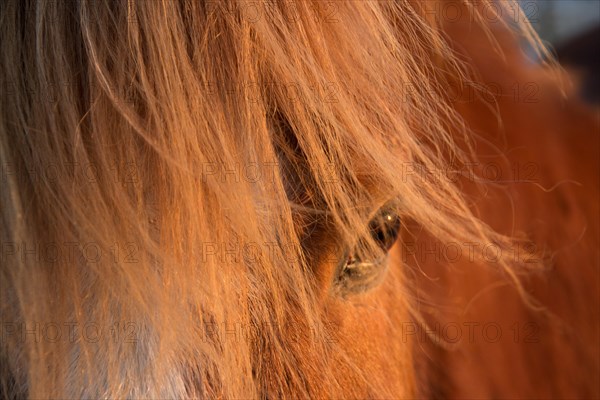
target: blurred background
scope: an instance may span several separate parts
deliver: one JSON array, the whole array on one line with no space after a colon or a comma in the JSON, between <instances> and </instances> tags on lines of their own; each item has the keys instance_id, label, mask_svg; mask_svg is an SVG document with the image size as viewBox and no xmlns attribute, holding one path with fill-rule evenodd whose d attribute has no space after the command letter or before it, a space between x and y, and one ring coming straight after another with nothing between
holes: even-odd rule
<instances>
[{"instance_id":1,"label":"blurred background","mask_svg":"<svg viewBox=\"0 0 600 400\"><path fill-rule=\"evenodd\" d=\"M593 28L597 28L600 24L600 0L520 0L521 5L530 19L533 25L543 39L557 45Z\"/></svg>"},{"instance_id":2,"label":"blurred background","mask_svg":"<svg viewBox=\"0 0 600 400\"><path fill-rule=\"evenodd\" d=\"M551 45L559 60L563 65L579 75L582 79L581 96L590 102L600 104L600 0L519 0L521 6L542 39Z\"/></svg>"}]
</instances>

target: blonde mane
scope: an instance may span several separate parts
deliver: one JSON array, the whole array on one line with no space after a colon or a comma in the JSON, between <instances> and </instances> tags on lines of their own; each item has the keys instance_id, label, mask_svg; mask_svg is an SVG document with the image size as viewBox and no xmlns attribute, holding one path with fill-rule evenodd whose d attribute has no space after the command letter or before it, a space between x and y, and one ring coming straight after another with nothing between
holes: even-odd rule
<instances>
[{"instance_id":1,"label":"blonde mane","mask_svg":"<svg viewBox=\"0 0 600 400\"><path fill-rule=\"evenodd\" d=\"M365 236L372 213L385 203L439 240L492 243L504 249L515 240L495 232L476 217L456 182L429 174L406 173L416 167L434 171L467 164L472 157L470 135L447 97L445 82L466 80L468 72L420 2L394 1L357 1L326 3L321 2L167 1L36 1L6 1L0 8L0 87L0 159L3 168L0 204L2 255L0 266L1 320L4 325L0 353L0 391L6 398L24 393L31 398L238 398L409 397L417 395L411 348L402 343L388 345L399 353L391 362L402 366L401 387L392 389L377 366L357 364L351 340L336 330L337 321L324 311L318 266ZM393 270L397 310L383 318L382 330L412 318L413 298L401 271ZM508 256L496 264L518 283L515 261ZM463 5L480 22L480 6L467 1ZM517 30L531 39L528 25L523 18ZM369 239L366 252L378 251ZM514 2L498 5L516 10Z\"/></svg>"}]
</instances>

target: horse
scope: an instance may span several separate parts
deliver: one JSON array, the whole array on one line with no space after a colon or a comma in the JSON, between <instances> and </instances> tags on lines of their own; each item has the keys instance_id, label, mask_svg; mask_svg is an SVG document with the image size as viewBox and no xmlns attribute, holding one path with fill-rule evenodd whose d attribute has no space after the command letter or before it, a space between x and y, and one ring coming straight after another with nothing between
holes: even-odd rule
<instances>
[{"instance_id":1,"label":"horse","mask_svg":"<svg viewBox=\"0 0 600 400\"><path fill-rule=\"evenodd\" d=\"M598 218L599 114L576 97L567 77L540 42L516 2L453 0L420 1L300 2L129 0L125 2L10 0L0 4L0 159L2 163L0 293L0 393L3 398L474 398L590 398L599 396ZM546 63L535 63L523 51L523 41Z\"/></svg>"}]
</instances>

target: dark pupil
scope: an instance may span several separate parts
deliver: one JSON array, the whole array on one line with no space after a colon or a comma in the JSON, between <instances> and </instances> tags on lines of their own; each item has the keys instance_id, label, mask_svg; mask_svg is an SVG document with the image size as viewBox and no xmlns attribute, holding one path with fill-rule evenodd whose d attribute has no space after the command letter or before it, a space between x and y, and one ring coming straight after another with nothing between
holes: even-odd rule
<instances>
[{"instance_id":1,"label":"dark pupil","mask_svg":"<svg viewBox=\"0 0 600 400\"><path fill-rule=\"evenodd\" d=\"M370 222L369 227L373 240L378 244L383 251L388 251L394 244L399 236L400 226L400 220L399 216L392 212L384 212L380 214Z\"/></svg>"}]
</instances>

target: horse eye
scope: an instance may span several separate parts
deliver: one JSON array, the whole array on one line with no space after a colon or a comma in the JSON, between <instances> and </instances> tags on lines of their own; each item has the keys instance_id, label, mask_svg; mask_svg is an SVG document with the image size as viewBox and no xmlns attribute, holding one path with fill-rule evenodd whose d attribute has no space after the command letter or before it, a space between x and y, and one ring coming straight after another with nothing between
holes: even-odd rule
<instances>
[{"instance_id":1,"label":"horse eye","mask_svg":"<svg viewBox=\"0 0 600 400\"><path fill-rule=\"evenodd\" d=\"M379 213L369 224L369 228L373 239L385 253L389 251L396 241L399 235L401 223L400 222L400 218L394 211L385 210Z\"/></svg>"},{"instance_id":2,"label":"horse eye","mask_svg":"<svg viewBox=\"0 0 600 400\"><path fill-rule=\"evenodd\" d=\"M387 267L387 259L386 254L395 243L399 235L401 225L400 218L396 213L390 210L384 209L377 214L369 223L369 231L373 240L382 249L385 254L374 259L364 259L354 251L344 257L337 274L335 287L338 293L343 297L349 294L364 292L374 287L382 281Z\"/></svg>"}]
</instances>

